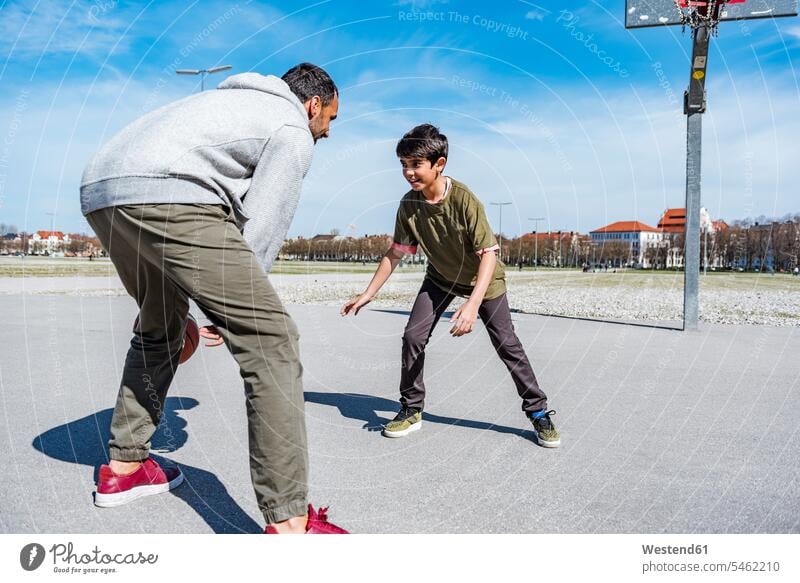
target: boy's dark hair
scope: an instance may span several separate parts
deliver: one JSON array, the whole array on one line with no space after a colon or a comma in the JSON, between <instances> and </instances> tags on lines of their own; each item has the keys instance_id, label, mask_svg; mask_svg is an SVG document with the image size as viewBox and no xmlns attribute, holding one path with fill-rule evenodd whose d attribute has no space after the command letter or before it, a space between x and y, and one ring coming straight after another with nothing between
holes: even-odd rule
<instances>
[{"instance_id":1,"label":"boy's dark hair","mask_svg":"<svg viewBox=\"0 0 800 583\"><path fill-rule=\"evenodd\" d=\"M330 104L336 94L338 94L338 89L329 74L323 69L310 63L305 62L297 65L286 72L282 77L283 81L287 83L292 92L296 95L303 104L315 95L320 97L324 107Z\"/></svg>"},{"instance_id":2,"label":"boy's dark hair","mask_svg":"<svg viewBox=\"0 0 800 583\"><path fill-rule=\"evenodd\" d=\"M422 124L412 129L403 136L398 143L396 149L396 153L399 158L423 158L429 160L433 165L441 157L447 159L448 155L448 141L446 136L440 132L438 128L430 124Z\"/></svg>"}]
</instances>

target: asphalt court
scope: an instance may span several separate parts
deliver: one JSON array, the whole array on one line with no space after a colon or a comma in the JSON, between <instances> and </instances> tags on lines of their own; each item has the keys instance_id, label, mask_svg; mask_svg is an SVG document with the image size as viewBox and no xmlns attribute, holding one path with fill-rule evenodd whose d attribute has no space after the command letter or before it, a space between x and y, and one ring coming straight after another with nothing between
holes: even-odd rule
<instances>
[{"instance_id":1,"label":"asphalt court","mask_svg":"<svg viewBox=\"0 0 800 583\"><path fill-rule=\"evenodd\" d=\"M384 439L378 430L397 410L400 340L408 308L363 310L357 318L341 318L331 306L289 305L300 329L311 463L311 502L331 506L331 519L354 532L640 533L800 533L800 438L795 416L800 407L800 330L786 327L706 325L697 333L514 313L514 325L528 352L562 434L562 447L552 451L535 446L511 381L480 323L466 338L450 338L444 321L431 338L426 365L427 402L423 430L403 439ZM0 531L8 533L141 533L258 532L263 526L249 482L244 398L238 370L225 348L203 348L179 370L170 392L165 420L154 441L155 455L180 465L188 479L178 490L115 509L96 509L92 503L95 468L105 460L107 432L135 308L130 298L12 294L0 296L0 309L7 339L0 367L3 420L0 454L5 470L0 478Z\"/></svg>"}]
</instances>

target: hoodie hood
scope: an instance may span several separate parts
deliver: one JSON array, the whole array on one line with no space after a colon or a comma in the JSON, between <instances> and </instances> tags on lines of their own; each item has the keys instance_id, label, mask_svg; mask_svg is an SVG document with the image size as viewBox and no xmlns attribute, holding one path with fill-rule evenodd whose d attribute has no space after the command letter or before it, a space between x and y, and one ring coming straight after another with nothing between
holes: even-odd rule
<instances>
[{"instance_id":1,"label":"hoodie hood","mask_svg":"<svg viewBox=\"0 0 800 583\"><path fill-rule=\"evenodd\" d=\"M252 72L233 75L227 78L218 85L216 89L244 89L255 90L281 97L292 103L305 118L307 118L307 113L302 103L285 82L280 78L273 75L266 76Z\"/></svg>"}]
</instances>

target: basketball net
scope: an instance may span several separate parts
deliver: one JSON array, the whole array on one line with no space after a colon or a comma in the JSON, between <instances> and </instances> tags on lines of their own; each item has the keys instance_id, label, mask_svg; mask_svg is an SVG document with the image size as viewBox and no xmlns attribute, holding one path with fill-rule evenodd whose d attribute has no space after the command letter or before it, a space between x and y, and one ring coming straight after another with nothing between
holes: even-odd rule
<instances>
[{"instance_id":1,"label":"basketball net","mask_svg":"<svg viewBox=\"0 0 800 583\"><path fill-rule=\"evenodd\" d=\"M711 33L716 34L722 6L730 0L674 0L676 8L680 14L681 22L684 28L688 25L693 31L702 26L707 27ZM733 0L734 3L740 0Z\"/></svg>"}]
</instances>

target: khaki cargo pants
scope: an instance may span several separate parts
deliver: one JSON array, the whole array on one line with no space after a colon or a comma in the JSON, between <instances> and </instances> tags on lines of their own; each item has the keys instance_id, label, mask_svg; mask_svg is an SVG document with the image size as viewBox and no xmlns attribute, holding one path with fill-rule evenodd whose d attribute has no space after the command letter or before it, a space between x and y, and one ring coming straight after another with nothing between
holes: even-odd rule
<instances>
[{"instance_id":1,"label":"khaki cargo pants","mask_svg":"<svg viewBox=\"0 0 800 583\"><path fill-rule=\"evenodd\" d=\"M177 368L190 297L216 327L239 366L244 383L249 434L249 458L252 481L260 509L269 524L306 513L308 457L297 327L279 300L262 267L240 233L228 206L203 204L148 204L111 207L92 212L86 218L108 253L128 293L135 299L140 309L140 327L135 332L128 351L111 426L110 458L122 461L144 460L149 456L150 440L160 421L166 394Z\"/></svg>"}]
</instances>

